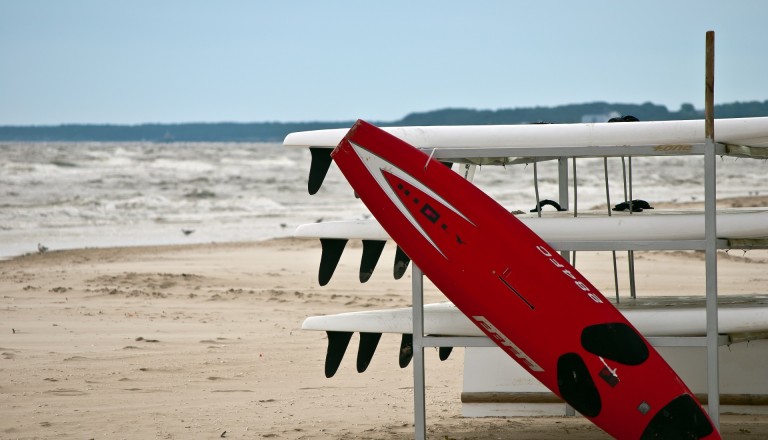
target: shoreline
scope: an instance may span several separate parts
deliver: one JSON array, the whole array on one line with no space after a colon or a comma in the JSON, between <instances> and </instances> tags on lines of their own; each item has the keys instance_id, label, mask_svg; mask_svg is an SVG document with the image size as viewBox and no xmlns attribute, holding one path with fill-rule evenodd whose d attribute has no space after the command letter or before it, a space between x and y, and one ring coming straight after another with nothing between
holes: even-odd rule
<instances>
[{"instance_id":1,"label":"shoreline","mask_svg":"<svg viewBox=\"0 0 768 440\"><path fill-rule=\"evenodd\" d=\"M360 284L357 279L360 249L350 243L328 287L316 284L320 250L317 240L282 238L253 242L99 248L36 253L0 261L0 300L2 304L0 331L0 369L6 379L0 386L0 404L4 409L0 432L3 438L159 438L408 439L413 437L412 367L398 368L399 336L384 335L368 370L362 375L354 371L355 336L336 376L327 380L322 373L327 340L322 333L299 330L306 316L356 310L404 307L410 305L410 270L400 282L390 276L395 247L389 243L369 283ZM522 439L604 439L609 437L582 417L462 418L460 397L463 371L463 349L458 349L443 363L429 349L426 354L427 437L488 440L506 436ZM638 274L655 274L637 279L643 295L661 294L673 286L678 293L700 294L698 284L690 282L703 265L698 256L687 253L645 253L637 260ZM745 257L720 253L721 282L727 293L759 292L768 282L763 251L751 251ZM721 418L725 439L768 438L768 417L723 414ZM582 253L576 266L609 297L613 280L606 270L606 255ZM428 287L424 298L430 302L442 300L442 295Z\"/></svg>"},{"instance_id":2,"label":"shoreline","mask_svg":"<svg viewBox=\"0 0 768 440\"><path fill-rule=\"evenodd\" d=\"M51 247L48 252L61 251L77 251L90 249L135 248L218 245L258 243L274 240L292 239L293 230L299 225L291 225L291 229L278 231L273 231L271 236L259 236L254 239L217 240L210 232L201 232L188 239L177 234L181 225L167 225L168 231L161 235L142 238L144 242L134 245L123 244L123 240L116 240L116 244L96 247L90 246L85 247L73 245L73 239L64 240L64 247L60 248L54 246L60 244L55 239L53 248L50 242L45 240L45 233L40 239L42 245ZM768 207L768 196L752 195L740 197L724 197L717 200L718 209L740 208L747 209ZM661 210L673 210L690 211L703 210L704 206L703 201L664 201L658 202L650 201L654 208ZM27 244L21 245L18 237L13 237L9 246L20 253L14 254L7 254L7 248L0 256L0 262L24 256L33 255L39 253L34 250L38 241L32 240ZM597 204L584 212L604 213L606 209L606 204ZM176 238L171 240L167 234L173 234ZM545 210L545 215L549 212ZM105 228L115 228L115 226Z\"/></svg>"}]
</instances>

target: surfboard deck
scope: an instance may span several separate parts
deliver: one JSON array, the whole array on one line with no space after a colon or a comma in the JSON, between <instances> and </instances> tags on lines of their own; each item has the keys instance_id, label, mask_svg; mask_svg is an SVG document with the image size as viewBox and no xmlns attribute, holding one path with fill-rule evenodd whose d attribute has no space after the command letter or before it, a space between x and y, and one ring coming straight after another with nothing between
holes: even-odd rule
<instances>
[{"instance_id":1,"label":"surfboard deck","mask_svg":"<svg viewBox=\"0 0 768 440\"><path fill-rule=\"evenodd\" d=\"M685 246L691 246L691 241L704 240L704 214L700 212L695 213L654 211L654 214L640 213L617 213L609 217L602 213L584 213L577 218L566 212L551 212L540 218L533 215L522 215L517 218L556 250L622 250L614 245L619 242L628 249L670 249L687 239ZM366 282L373 272L386 242L390 237L376 220L333 221L300 225L294 232L294 238L319 238L323 244L319 278L322 286L330 280L346 244L349 239L363 240L363 257L361 261L361 282ZM734 246L744 248L765 248L768 244L768 210L740 209L718 211L718 236ZM396 265L402 264L397 258Z\"/></svg>"},{"instance_id":2,"label":"surfboard deck","mask_svg":"<svg viewBox=\"0 0 768 440\"><path fill-rule=\"evenodd\" d=\"M704 212L655 211L647 213L615 213L609 217L604 213L585 212L574 218L571 212L545 213L543 217L527 214L516 217L545 241L613 241L654 240L701 240L705 238L704 229ZM300 225L294 233L294 237L313 238L334 238L386 240L390 237L376 220L333 221ZM738 209L719 210L717 214L718 237L730 239L751 239L768 237L768 209Z\"/></svg>"},{"instance_id":3,"label":"surfboard deck","mask_svg":"<svg viewBox=\"0 0 768 440\"><path fill-rule=\"evenodd\" d=\"M450 157L449 161L488 165L505 165L551 159L557 157L607 157L623 155L675 155L696 153L695 145L704 144L704 120L683 120L679 121L650 121L626 123L595 123L504 125L419 126L385 127L384 130L418 148L429 150L440 149L436 157ZM768 158L768 117L715 119L716 142L727 145L719 154L743 157ZM344 128L289 133L284 140L283 146L309 148L312 155L308 184L309 194L315 194L321 186L331 163L328 151L339 143L346 133ZM544 155L541 148L553 148Z\"/></svg>"},{"instance_id":4,"label":"surfboard deck","mask_svg":"<svg viewBox=\"0 0 768 440\"><path fill-rule=\"evenodd\" d=\"M605 297L537 235L480 190L424 153L401 140L363 121L358 121L332 153L332 158L375 218L426 276L481 330L537 379L586 417L614 437L624 439L676 438L717 439L719 434L689 389L653 348Z\"/></svg>"},{"instance_id":5,"label":"surfboard deck","mask_svg":"<svg viewBox=\"0 0 768 440\"><path fill-rule=\"evenodd\" d=\"M558 124L482 125L382 127L383 130L418 148L465 148L566 147L621 146L660 146L658 152L684 153L682 146L704 142L704 120L677 120L673 121L644 121L628 123L580 123ZM732 145L740 145L756 147L768 147L768 117L717 119L715 123L716 142ZM290 133L284 140L283 145L289 147L316 147L335 148L347 133L347 129L328 129Z\"/></svg>"},{"instance_id":6,"label":"surfboard deck","mask_svg":"<svg viewBox=\"0 0 768 440\"><path fill-rule=\"evenodd\" d=\"M688 298L682 297L650 297L634 300L628 300L617 307L629 322L645 337L688 336L706 336L706 315L703 297ZM302 330L374 333L408 334L412 332L412 307L391 309L348 312L330 315L307 317L302 325ZM737 339L750 335L768 335L768 296L745 296L721 297L718 312L718 327L720 334L732 335ZM424 305L424 328L426 334L446 336L484 336L483 332L449 301Z\"/></svg>"}]
</instances>

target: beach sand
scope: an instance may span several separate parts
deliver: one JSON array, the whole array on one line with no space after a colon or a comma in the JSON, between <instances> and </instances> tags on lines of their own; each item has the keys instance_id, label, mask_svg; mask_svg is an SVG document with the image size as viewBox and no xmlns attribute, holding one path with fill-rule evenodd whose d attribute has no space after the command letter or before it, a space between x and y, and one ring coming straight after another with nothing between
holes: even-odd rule
<instances>
[{"instance_id":1,"label":"beach sand","mask_svg":"<svg viewBox=\"0 0 768 440\"><path fill-rule=\"evenodd\" d=\"M254 243L52 251L0 261L0 438L144 439L148 438L413 439L412 365L402 371L397 365L399 336L385 334L367 372L358 375L354 367L355 337L337 375L329 380L322 374L327 340L324 333L298 330L305 316L378 308L404 307L410 304L410 272L399 282L390 276L394 247L390 242L370 282L361 285L357 280L360 247L351 242L329 286L318 286L319 243L314 240L277 239ZM428 437L436 439L603 439L610 438L583 417L461 418L463 350L458 348L444 363L428 348L426 363ZM645 252L637 254L638 290L643 294L704 294L704 262L700 252ZM766 293L768 255L765 251L719 253L720 293ZM721 420L725 439L768 439L768 416L723 414ZM610 298L614 290L609 253L578 255L577 267ZM426 301L444 300L433 288L427 288Z\"/></svg>"}]
</instances>

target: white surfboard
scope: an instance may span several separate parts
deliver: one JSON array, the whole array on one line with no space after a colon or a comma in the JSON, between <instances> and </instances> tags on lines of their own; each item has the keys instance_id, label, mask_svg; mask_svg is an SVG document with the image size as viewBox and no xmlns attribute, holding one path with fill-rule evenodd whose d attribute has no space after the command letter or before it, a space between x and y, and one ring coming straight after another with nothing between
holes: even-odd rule
<instances>
[{"instance_id":1,"label":"white surfboard","mask_svg":"<svg viewBox=\"0 0 768 440\"><path fill-rule=\"evenodd\" d=\"M585 212L576 217L567 212L553 213L546 213L540 218L533 214L525 214L518 217L523 223L548 242L597 241L686 240L704 240L704 212L654 210L653 212L632 213L618 212L608 217L604 212ZM300 225L294 233L294 237L309 238L388 240L389 236L375 220L357 220L355 221L335 221ZM729 239L755 239L768 237L768 209L728 209L718 211L717 220L717 237Z\"/></svg>"},{"instance_id":2,"label":"white surfboard","mask_svg":"<svg viewBox=\"0 0 768 440\"><path fill-rule=\"evenodd\" d=\"M627 319L646 337L671 336L706 336L706 315L703 297L650 297L642 299L626 301L618 307ZM302 326L302 330L344 332L383 333L410 334L413 330L412 308L397 308L399 309L351 312L332 315L307 317ZM751 296L725 296L720 298L718 317L719 333L741 338L751 335L758 337L768 337L768 295ZM424 305L424 326L425 334L445 336L484 336L481 331L450 302Z\"/></svg>"},{"instance_id":3,"label":"white surfboard","mask_svg":"<svg viewBox=\"0 0 768 440\"><path fill-rule=\"evenodd\" d=\"M683 120L679 121L646 121L626 123L595 123L504 125L423 126L401 127L389 127L383 129L414 146L425 149L450 149L455 148L488 149L539 147L563 147L658 146L657 151L661 154L667 151L680 154L686 145L703 143L705 139L704 120ZM731 145L758 147L768 147L768 117L720 119L715 120L716 142ZM348 129L330 129L290 133L283 141L285 147L335 147L347 133Z\"/></svg>"},{"instance_id":4,"label":"white surfboard","mask_svg":"<svg viewBox=\"0 0 768 440\"><path fill-rule=\"evenodd\" d=\"M431 150L430 154L442 161L488 165L504 165L545 160L561 157L602 157L634 155L671 155L702 154L705 137L703 120L684 120L610 123L500 125L422 126L387 127L382 129L418 148ZM768 159L768 117L715 120L715 140L725 146L717 149L717 154ZM289 133L284 140L283 146L309 148L312 156L308 185L309 194L314 194L318 191L331 164L330 149L336 147L348 130L343 128Z\"/></svg>"}]
</instances>

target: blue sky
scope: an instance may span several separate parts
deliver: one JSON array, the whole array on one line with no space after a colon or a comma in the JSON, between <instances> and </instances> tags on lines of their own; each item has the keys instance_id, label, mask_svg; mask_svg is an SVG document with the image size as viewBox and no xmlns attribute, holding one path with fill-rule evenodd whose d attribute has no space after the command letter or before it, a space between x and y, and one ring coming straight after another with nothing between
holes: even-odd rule
<instances>
[{"instance_id":1,"label":"blue sky","mask_svg":"<svg viewBox=\"0 0 768 440\"><path fill-rule=\"evenodd\" d=\"M677 110L682 102L703 108L705 31L716 30L716 103L768 99L768 2L760 0L602 1L454 1L450 0L326 1L273 0L255 1L134 0L128 1L80 0L0 0L0 125L231 121L334 121L360 118L391 122L411 112L453 107L488 109L556 105L600 100L630 103L653 102Z\"/></svg>"}]
</instances>

